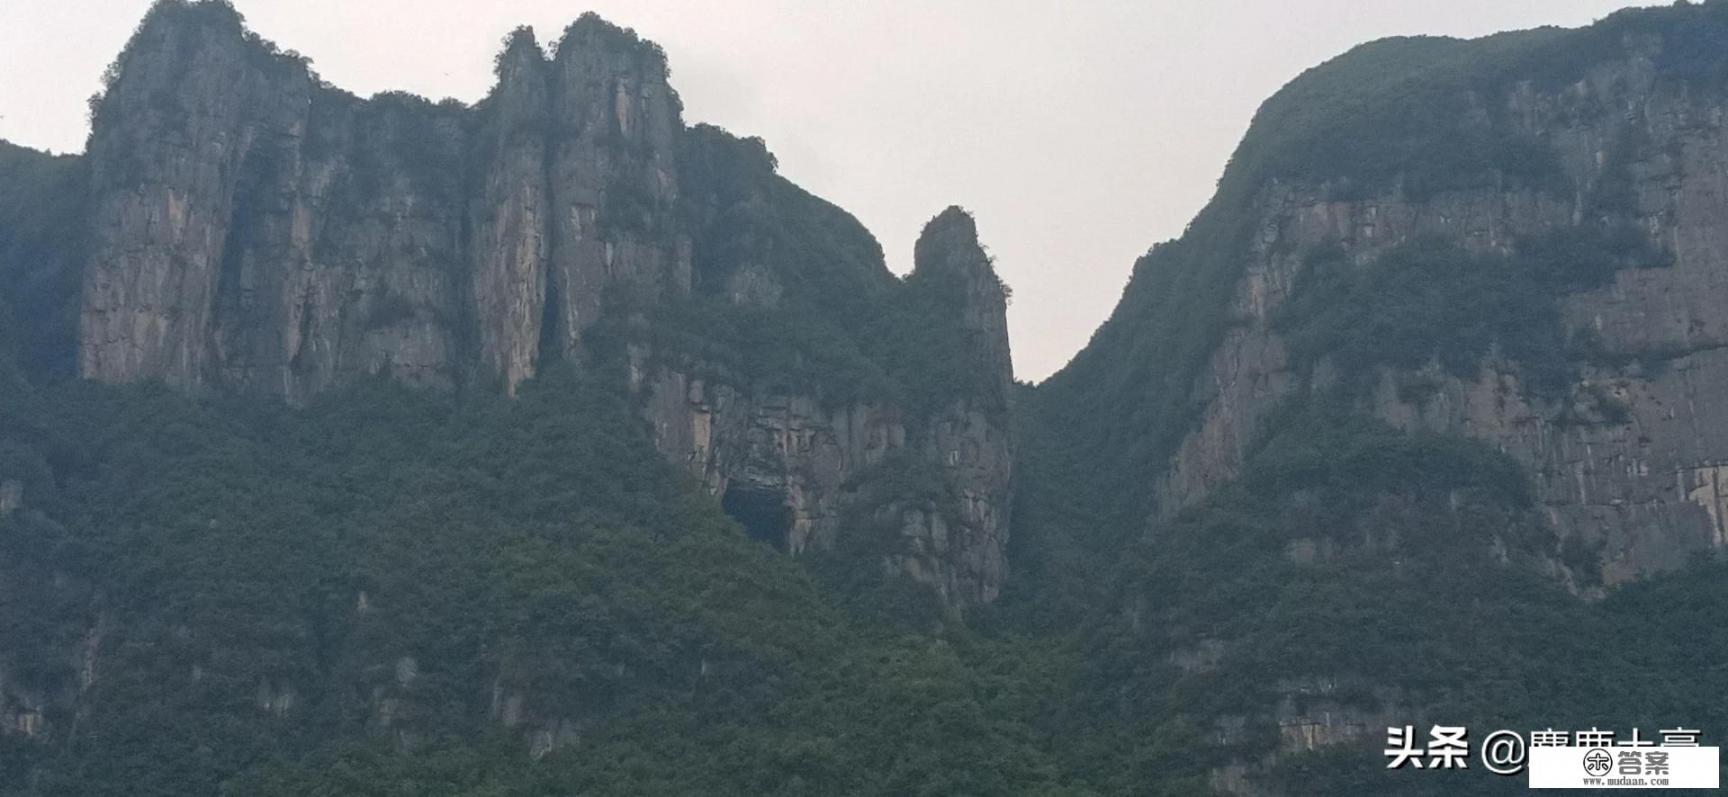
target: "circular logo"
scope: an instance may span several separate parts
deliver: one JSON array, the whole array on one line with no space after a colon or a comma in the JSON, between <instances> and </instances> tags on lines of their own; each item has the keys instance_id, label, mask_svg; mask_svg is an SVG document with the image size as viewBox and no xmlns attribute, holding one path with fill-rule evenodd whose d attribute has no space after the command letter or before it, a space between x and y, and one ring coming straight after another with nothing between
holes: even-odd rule
<instances>
[{"instance_id":1,"label":"circular logo","mask_svg":"<svg viewBox=\"0 0 1728 797\"><path fill-rule=\"evenodd\" d=\"M1613 759L1607 750L1598 748L1588 751L1583 758L1583 765L1587 774L1598 778L1607 774L1612 770Z\"/></svg>"}]
</instances>

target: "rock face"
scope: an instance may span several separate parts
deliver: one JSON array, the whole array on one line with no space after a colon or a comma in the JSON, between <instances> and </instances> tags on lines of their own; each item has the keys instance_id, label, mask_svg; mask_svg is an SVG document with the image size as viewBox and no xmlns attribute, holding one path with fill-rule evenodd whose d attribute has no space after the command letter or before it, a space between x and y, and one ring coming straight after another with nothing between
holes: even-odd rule
<instances>
[{"instance_id":1,"label":"rock face","mask_svg":"<svg viewBox=\"0 0 1728 797\"><path fill-rule=\"evenodd\" d=\"M299 400L359 375L381 373L418 384L447 385L469 378L501 380L508 389L534 373L544 338L563 356L597 315L602 294L615 287L687 291L690 253L669 206L676 197L674 153L681 112L659 49L590 15L571 26L549 62L528 32L515 34L500 60L498 88L474 109L389 94L365 102L318 82L301 61L245 34L236 15L222 5L166 3L154 9L126 53L99 109L89 151L92 173L92 252L85 269L78 366L86 378L110 383L157 379L186 389L243 388Z\"/></svg>"},{"instance_id":2,"label":"rock face","mask_svg":"<svg viewBox=\"0 0 1728 797\"><path fill-rule=\"evenodd\" d=\"M962 350L975 360L975 369L982 382L980 394L988 400L1004 404L1013 380L1006 319L1007 290L994 271L991 261L979 243L975 222L969 214L957 207L949 207L929 223L915 246L915 268L911 280L931 283L934 291L945 293L945 303L957 310L960 330L965 339Z\"/></svg>"},{"instance_id":3,"label":"rock face","mask_svg":"<svg viewBox=\"0 0 1728 797\"><path fill-rule=\"evenodd\" d=\"M511 387L534 373L545 312L552 233L546 131L551 115L549 69L539 45L530 32L517 31L500 60L490 128L484 132L482 145L491 155L478 187L479 195L471 222L474 233L470 254L471 284L481 367L503 376L506 385Z\"/></svg>"},{"instance_id":4,"label":"rock face","mask_svg":"<svg viewBox=\"0 0 1728 797\"><path fill-rule=\"evenodd\" d=\"M880 249L856 221L777 177L765 148L712 130L686 130L660 48L589 14L572 25L548 55L528 28L512 33L497 61L497 87L474 108L388 93L364 101L320 82L303 60L255 38L225 3L166 1L155 7L120 60L96 115L90 146L90 250L84 268L77 359L82 376L109 384L159 380L183 390L261 393L297 402L364 376L381 375L416 385L514 388L551 360L583 360L585 334L615 306L627 318L698 300L821 315L855 295L886 303L904 297L960 319L965 334L939 344L989 378L938 390L943 406L914 414L890 398L834 406L815 389L801 392L639 361L634 382L662 450L783 551L833 548L861 476L894 460L934 465L943 507L890 497L883 511L906 529L885 560L959 606L994 599L1003 581L1012 450L1007 438L1008 357L1004 291L978 244L971 219L956 208L935 220L918 248L919 271L903 286L880 263ZM792 293L823 269L838 291ZM701 197L683 197L686 182L701 187ZM832 248L802 249L812 239Z\"/></svg>"},{"instance_id":5,"label":"rock face","mask_svg":"<svg viewBox=\"0 0 1728 797\"><path fill-rule=\"evenodd\" d=\"M949 515L934 507L899 507L905 535L912 541L912 552L899 558L898 565L915 579L934 582L944 596L958 597L962 603L988 602L996 597L1007 574L1006 550L1009 528L1014 450L1008 427L1009 395L1013 381L1006 320L1007 293L980 244L972 217L952 206L929 224L916 244L912 282L939 295L939 302L955 311L962 340L953 349L968 361L952 364L971 376L973 384L967 394L934 414L922 443L924 460L939 464L954 500Z\"/></svg>"},{"instance_id":6,"label":"rock face","mask_svg":"<svg viewBox=\"0 0 1728 797\"><path fill-rule=\"evenodd\" d=\"M791 553L836 547L843 522L871 520L891 526L904 544L889 555L888 566L932 587L949 605L964 606L993 601L1005 580L1013 449L1005 414L1012 373L1008 356L1004 290L977 241L974 223L963 211L953 207L928 224L915 249L914 289L946 291L969 339L954 342L956 358L979 366L990 387L952 402L928 418L914 419L903 408L865 401L834 406L812 396L791 395L758 386L698 376L649 362L643 351L633 360L632 383L650 398L656 444L670 458L680 463L755 535ZM921 465L934 465L930 487L945 493L944 500L933 502L871 495L870 479Z\"/></svg>"},{"instance_id":7,"label":"rock face","mask_svg":"<svg viewBox=\"0 0 1728 797\"><path fill-rule=\"evenodd\" d=\"M1161 513L1188 506L1237 473L1258 425L1281 400L1316 385L1294 367L1274 316L1300 282L1304 255L1323 245L1341 245L1349 261L1365 268L1392 246L1420 238L1440 238L1476 251L1507 252L1519 239L1607 219L1633 224L1673 262L1631 263L1606 286L1560 297L1561 316L1569 334L1599 340L1594 357L1576 361L1581 378L1562 398L1533 398L1518 367L1498 356L1488 357L1474 378L1458 378L1435 366L1415 373L1385 370L1362 408L1398 426L1461 434L1491 442L1526 465L1557 531L1601 552L1601 577L1610 584L1681 565L1691 553L1728 544L1727 417L1720 388L1728 385L1728 315L1720 310L1728 299L1728 140L1719 99L1658 71L1662 40L1628 39L1622 56L1600 64L1575 83L1548 89L1527 81L1478 102L1495 105L1516 132L1551 147L1568 188L1562 191L1514 187L1508 182L1417 197L1394 189L1358 198L1334 199L1336 185L1283 182L1263 186L1254 200L1251 253L1228 312L1241 322L1229 330L1196 383L1193 398L1204 410L1156 486ZM1399 382L1417 375L1429 385L1420 396L1400 395ZM1619 197L1612 210L1593 200L1612 189ZM1619 409L1593 414L1591 395Z\"/></svg>"}]
</instances>

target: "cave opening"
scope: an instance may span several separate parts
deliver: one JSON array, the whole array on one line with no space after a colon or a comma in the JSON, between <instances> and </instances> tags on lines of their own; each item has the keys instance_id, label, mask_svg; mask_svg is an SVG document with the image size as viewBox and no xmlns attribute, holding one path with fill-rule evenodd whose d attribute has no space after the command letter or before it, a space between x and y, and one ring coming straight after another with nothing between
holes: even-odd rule
<instances>
[{"instance_id":1,"label":"cave opening","mask_svg":"<svg viewBox=\"0 0 1728 797\"><path fill-rule=\"evenodd\" d=\"M725 513L741 524L750 538L766 543L783 553L787 550L792 523L792 513L784 490L734 483L728 487L722 497L722 508Z\"/></svg>"}]
</instances>

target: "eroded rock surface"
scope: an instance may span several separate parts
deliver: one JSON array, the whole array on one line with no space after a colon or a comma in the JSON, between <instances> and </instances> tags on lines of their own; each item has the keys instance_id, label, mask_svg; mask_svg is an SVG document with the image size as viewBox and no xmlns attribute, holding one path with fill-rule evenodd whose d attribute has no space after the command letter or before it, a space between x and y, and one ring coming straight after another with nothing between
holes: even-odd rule
<instances>
[{"instance_id":1,"label":"eroded rock surface","mask_svg":"<svg viewBox=\"0 0 1728 797\"><path fill-rule=\"evenodd\" d=\"M1195 387L1195 401L1205 409L1156 485L1162 514L1190 505L1237 474L1258 425L1280 401L1314 385L1291 366L1288 343L1274 326L1278 310L1298 285L1304 256L1319 246L1339 245L1350 261L1366 268L1391 247L1422 238L1450 241L1474 251L1509 253L1520 239L1608 219L1634 224L1672 262L1627 264L1607 286L1562 296L1559 303L1568 332L1590 329L1601 344L1597 362L1579 362L1581 379L1562 399L1532 397L1515 365L1491 356L1475 376L1459 378L1435 366L1418 374L1428 385L1420 397L1402 396L1396 385L1410 373L1386 372L1364 408L1397 426L1463 434L1492 443L1524 463L1535 480L1538 498L1562 534L1601 548L1603 580L1611 584L1683 564L1691 552L1722 546L1725 536L1720 467L1728 458L1720 389L1728 383L1728 364L1719 351L1728 339L1728 268L1728 139L1719 102L1672 80L1659 80L1646 42L1561 89L1540 89L1527 82L1496 98L1519 132L1552 145L1570 189L1559 193L1506 184L1413 197L1397 188L1362 198L1334 199L1335 186L1282 182L1264 186L1254 202L1257 235L1229 312L1242 322L1227 332ZM1623 410L1608 418L1572 411L1587 394L1605 394ZM1624 182L1622 206L1606 212L1596 200L1609 180Z\"/></svg>"}]
</instances>

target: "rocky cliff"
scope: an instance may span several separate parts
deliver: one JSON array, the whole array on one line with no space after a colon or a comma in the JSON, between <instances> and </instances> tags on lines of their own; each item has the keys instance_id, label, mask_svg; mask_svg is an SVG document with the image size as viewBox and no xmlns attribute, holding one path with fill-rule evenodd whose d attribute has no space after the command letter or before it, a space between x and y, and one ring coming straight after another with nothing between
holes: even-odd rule
<instances>
[{"instance_id":1,"label":"rocky cliff","mask_svg":"<svg viewBox=\"0 0 1728 797\"><path fill-rule=\"evenodd\" d=\"M88 253L83 259L76 359L80 375L107 384L157 380L190 392L267 394L295 403L374 374L422 386L514 390L549 362L579 360L598 370L621 349L586 344L598 324L624 345L660 449L745 518L786 513L759 533L786 551L833 547L862 471L935 466L942 509L905 507L906 540L889 543L891 567L932 585L953 606L991 600L1001 586L1011 465L1005 404L1009 384L1004 294L963 212L944 214L918 246L919 271L904 283L886 271L874 240L850 217L780 179L765 148L712 129L686 129L660 48L588 14L547 51L527 28L511 34L498 58L496 89L473 108L390 93L363 100L322 82L303 59L255 38L225 3L166 1L155 6L109 75L88 148ZM754 313L750 323L776 323L776 337L832 336L827 349L745 373L685 343L724 340L737 315ZM866 391L848 380L788 373L832 358L843 349L878 379ZM974 361L949 375L900 373L907 358ZM782 340L735 341L735 356L794 345ZM872 338L918 339L885 349ZM930 335L886 329L902 321Z\"/></svg>"},{"instance_id":2,"label":"rocky cliff","mask_svg":"<svg viewBox=\"0 0 1728 797\"><path fill-rule=\"evenodd\" d=\"M1601 556L1591 575L1612 584L1673 567L1725 543L1720 464L1728 453L1713 387L1721 381L1725 245L1723 168L1728 155L1720 84L1692 73L1696 35L1629 14L1583 31L1509 34L1478 42L1419 40L1375 43L1309 72L1267 103L1214 200L1185 239L1152 252L1124 304L1170 280L1212 280L1196 289L1221 320L1172 378L1173 415L1187 418L1165 432L1169 454L1144 465L1153 515L1169 518L1239 475L1273 413L1295 398L1344 393L1352 407L1398 426L1478 438L1517 458L1534 478L1538 500L1561 537ZM1464 282L1475 265L1512 275L1473 296L1395 275L1422 248L1444 250L1430 270ZM1386 117L1405 113L1471 144L1463 155ZM1099 333L1105 340L1140 322L1124 318ZM1476 325L1484 346L1468 341L1451 326ZM1359 70L1380 70L1381 84L1356 82ZM1461 300L1476 304L1483 318L1447 306ZM1357 163L1325 157L1356 146ZM1338 112L1329 130L1315 120L1325 112ZM1401 68L1380 60L1402 49ZM1524 290L1551 298L1525 302Z\"/></svg>"},{"instance_id":3,"label":"rocky cliff","mask_svg":"<svg viewBox=\"0 0 1728 797\"><path fill-rule=\"evenodd\" d=\"M942 345L955 372L978 371L981 381L922 414L883 400L828 401L729 373L699 375L711 369L656 363L644 347L634 352L630 380L649 400L657 446L691 473L756 535L786 551L836 547L842 528L887 524L890 532L890 567L934 588L949 605L974 605L995 600L1007 575L1006 551L1014 451L1005 418L1012 376L1007 347L1004 291L977 240L972 218L952 207L930 222L917 244L910 288L936 301L932 311L950 313L959 323ZM761 287L729 292L731 302L757 301ZM751 279L762 286L768 278L758 271ZM883 491L882 482L901 482Z\"/></svg>"},{"instance_id":4,"label":"rocky cliff","mask_svg":"<svg viewBox=\"0 0 1728 797\"><path fill-rule=\"evenodd\" d=\"M1622 224L1650 242L1599 285L1558 296L1559 316L1577 370L1556 393L1533 396L1530 373L1499 351L1464 371L1449 372L1437 362L1378 368L1373 389L1360 399L1363 409L1396 425L1478 437L1513 455L1528 468L1557 531L1602 552L1601 576L1611 584L1683 564L1690 554L1727 544L1719 476L1728 451L1717 387L1728 379L1722 304L1727 295L1728 197L1728 137L1721 124L1721 99L1661 73L1662 39L1628 36L1622 52L1559 86L1522 82L1472 100L1496 108L1497 123L1550 149L1561 185L1543 190L1496 177L1482 185L1416 197L1397 189L1337 199L1324 183L1287 183L1269 187L1256 199L1254 228L1260 231L1228 312L1243 323L1230 331L1200 378L1195 398L1207 407L1198 429L1184 440L1159 488L1165 513L1187 505L1237 473L1244 450L1266 413L1294 391L1312 389L1315 375L1294 365L1277 318L1287 298L1303 288L1305 258L1328 244L1356 268L1373 268L1382 254L1424 237L1456 242L1465 250L1511 255L1529 240Z\"/></svg>"},{"instance_id":5,"label":"rocky cliff","mask_svg":"<svg viewBox=\"0 0 1728 797\"><path fill-rule=\"evenodd\" d=\"M182 388L246 389L299 400L363 374L384 373L413 383L447 385L469 379L500 380L511 391L545 357L567 356L608 289L684 291L689 283L689 247L675 228L673 152L683 124L659 49L590 15L570 27L549 61L528 31L516 33L499 59L497 89L474 109L393 94L363 101L318 81L304 61L248 36L234 13L221 5L165 3L155 7L118 63L97 111L88 153L92 173L91 242L79 329L79 373L105 383L157 379Z\"/></svg>"},{"instance_id":6,"label":"rocky cliff","mask_svg":"<svg viewBox=\"0 0 1728 797\"><path fill-rule=\"evenodd\" d=\"M1725 245L1728 83L1721 55L1728 3L1621 12L1586 29L1526 31L1474 40L1400 39L1367 44L1304 74L1264 104L1206 208L1180 239L1155 246L1138 264L1118 310L1071 365L1033 395L1040 457L1025 469L1054 476L1111 529L1086 543L1125 563L1112 617L1094 635L1101 700L1152 737L1189 733L1197 720L1215 761L1201 781L1228 794L1306 793L1316 776L1362 791L1403 793L1412 783L1327 772L1328 761L1361 762L1385 725L1546 712L1586 697L1559 687L1537 706L1516 707L1510 693L1587 669L1555 630L1600 600L1623 606L1709 570L1684 568L1722 556L1720 401ZM1521 650L1559 661L1552 676L1531 676ZM1703 627L1667 627L1654 633L1679 645ZM1461 781L1441 791L1472 794L1486 787Z\"/></svg>"},{"instance_id":7,"label":"rocky cliff","mask_svg":"<svg viewBox=\"0 0 1728 797\"><path fill-rule=\"evenodd\" d=\"M362 101L321 83L300 59L250 37L226 4L163 0L111 74L88 156L55 158L0 143L0 634L0 795L409 793L1092 794L1477 794L1518 786L1481 771L1387 770L1381 727L1701 729L1706 740L1728 733L1727 672L1728 557L1723 556L1722 373L1728 77L1728 0L1621 13L1587 29L1370 43L1303 75L1265 103L1203 214L1139 261L1117 311L1067 369L1041 386L1012 386L1002 286L969 215L952 207L930 221L901 280L858 220L783 179L763 142L681 122L657 49L591 17L546 49L525 29L505 40L493 95L473 107L388 94Z\"/></svg>"}]
</instances>

